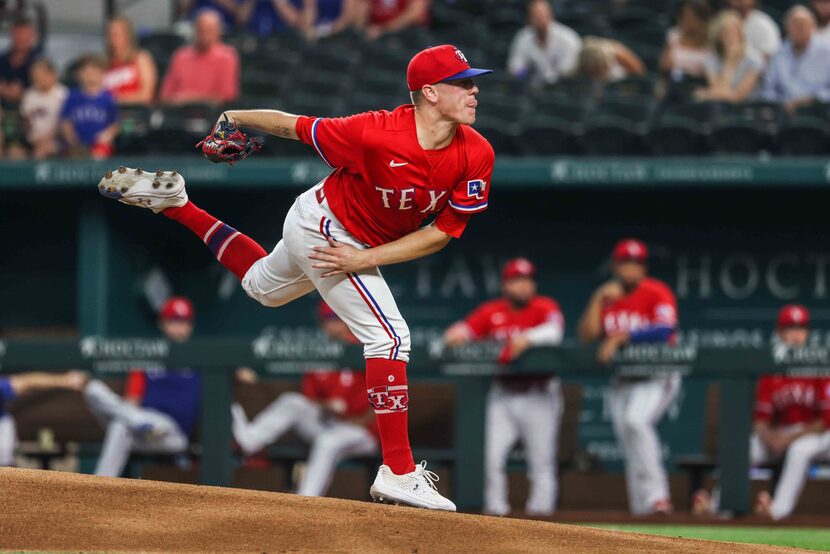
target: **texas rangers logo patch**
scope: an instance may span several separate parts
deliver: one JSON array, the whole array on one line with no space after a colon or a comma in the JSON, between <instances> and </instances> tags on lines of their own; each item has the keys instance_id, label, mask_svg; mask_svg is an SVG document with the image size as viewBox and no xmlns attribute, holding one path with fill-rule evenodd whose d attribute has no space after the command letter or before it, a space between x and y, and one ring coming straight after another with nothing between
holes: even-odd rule
<instances>
[{"instance_id":1,"label":"texas rangers logo patch","mask_svg":"<svg viewBox=\"0 0 830 554\"><path fill-rule=\"evenodd\" d=\"M468 198L474 198L480 200L484 200L484 195L486 183L482 180L471 180L467 182L468 189L467 192Z\"/></svg>"},{"instance_id":2,"label":"texas rangers logo patch","mask_svg":"<svg viewBox=\"0 0 830 554\"><path fill-rule=\"evenodd\" d=\"M374 408L376 413L402 412L407 411L408 403L408 387L405 385L397 385L395 386L379 386L368 389L369 404Z\"/></svg>"},{"instance_id":3,"label":"texas rangers logo patch","mask_svg":"<svg viewBox=\"0 0 830 554\"><path fill-rule=\"evenodd\" d=\"M454 48L454 51L456 58L465 63L468 63L468 61L464 55L458 48Z\"/></svg>"}]
</instances>

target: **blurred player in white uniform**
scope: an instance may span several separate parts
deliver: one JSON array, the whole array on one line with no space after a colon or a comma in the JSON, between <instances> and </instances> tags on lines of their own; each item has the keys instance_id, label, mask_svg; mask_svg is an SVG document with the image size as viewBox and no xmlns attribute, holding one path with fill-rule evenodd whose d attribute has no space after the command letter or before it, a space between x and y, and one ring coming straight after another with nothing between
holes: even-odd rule
<instances>
[{"instance_id":1,"label":"blurred player in white uniform","mask_svg":"<svg viewBox=\"0 0 830 554\"><path fill-rule=\"evenodd\" d=\"M298 494L306 496L324 496L338 464L345 457L377 454L378 450L377 430L373 411L366 402L366 387L363 373L346 368L337 371L307 372L302 381L302 393L288 392L282 394L249 422L242 405L234 404L232 408L234 438L245 455L252 455L277 440L288 431L293 431L303 440L311 445L307 466L298 488ZM353 344L359 343L347 326L325 303L321 302L319 308L320 326L330 339Z\"/></svg>"},{"instance_id":2,"label":"blurred player in white uniform","mask_svg":"<svg viewBox=\"0 0 830 554\"><path fill-rule=\"evenodd\" d=\"M811 464L818 459L830 459L830 378L790 377L778 375L763 375L759 380L756 391L753 432L750 441L750 466L756 466L784 461L773 496L767 491L760 491L756 499L755 513L776 520L787 517L793 512L807 479ZM791 349L805 346L809 335L809 312L802 305L786 305L779 311L774 349ZM699 515L718 512L720 491L716 487L711 500L705 490L697 491L693 499L693 512Z\"/></svg>"},{"instance_id":3,"label":"blurred player in white uniform","mask_svg":"<svg viewBox=\"0 0 830 554\"><path fill-rule=\"evenodd\" d=\"M531 489L526 503L526 513L533 515L548 515L554 512L557 495L557 448L563 405L560 380L549 375L501 375L495 379L488 395L486 422L486 463L485 512L494 515L507 515L511 509L509 504L506 467L509 454L517 441L522 441L526 452ZM499 362L508 364L530 348L537 346L554 346L561 343L564 329L564 319L555 299L536 294L535 267L528 259L518 258L506 263L502 273L502 298L484 303L463 320L451 326L445 333L445 342L453 348L474 340L496 340L505 343Z\"/></svg>"},{"instance_id":4,"label":"blurred player in white uniform","mask_svg":"<svg viewBox=\"0 0 830 554\"><path fill-rule=\"evenodd\" d=\"M189 368L168 368L151 371L134 370L128 375L123 398L114 392L102 381L94 380L87 385L84 392L90 410L107 429L95 473L99 475L117 477L122 474L131 452L177 454L185 452L196 423L201 395L201 375ZM194 310L191 301L182 297L172 297L165 302L159 315L159 326L166 338L175 342L187 342L193 331Z\"/></svg>"},{"instance_id":5,"label":"blurred player in white uniform","mask_svg":"<svg viewBox=\"0 0 830 554\"><path fill-rule=\"evenodd\" d=\"M621 347L630 343L673 343L677 322L677 303L674 295L665 283L647 276L648 251L645 244L635 239L623 239L617 243L612 253L614 277L595 291L579 323L579 337L584 342L600 341L598 359L604 363L610 362ZM661 444L655 427L677 394L681 384L680 375L671 374L648 378L614 378L609 399L614 429L623 452L630 509L634 515L672 512L667 475L663 466Z\"/></svg>"},{"instance_id":6,"label":"blurred player in white uniform","mask_svg":"<svg viewBox=\"0 0 830 554\"><path fill-rule=\"evenodd\" d=\"M13 416L6 411L8 403L19 397L36 391L56 388L81 391L87 380L86 373L79 371L71 371L61 374L55 374L35 372L9 375L0 377L0 466L15 466L15 450L17 443L16 425Z\"/></svg>"}]
</instances>

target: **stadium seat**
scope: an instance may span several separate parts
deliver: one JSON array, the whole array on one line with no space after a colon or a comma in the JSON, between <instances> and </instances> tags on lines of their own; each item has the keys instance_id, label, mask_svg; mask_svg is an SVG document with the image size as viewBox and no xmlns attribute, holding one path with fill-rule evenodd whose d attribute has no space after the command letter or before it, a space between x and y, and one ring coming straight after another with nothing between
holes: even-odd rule
<instances>
[{"instance_id":1,"label":"stadium seat","mask_svg":"<svg viewBox=\"0 0 830 554\"><path fill-rule=\"evenodd\" d=\"M152 110L146 106L120 106L120 131L115 141L115 149L119 154L134 155L144 154L147 150L148 143L147 138L150 128L150 121Z\"/></svg>"},{"instance_id":2,"label":"stadium seat","mask_svg":"<svg viewBox=\"0 0 830 554\"><path fill-rule=\"evenodd\" d=\"M258 70L245 68L242 72L241 81L241 89L242 93L248 95L275 96L279 94L282 88L280 78L282 72L271 70Z\"/></svg>"},{"instance_id":3,"label":"stadium seat","mask_svg":"<svg viewBox=\"0 0 830 554\"><path fill-rule=\"evenodd\" d=\"M598 116L610 116L640 124L648 123L654 112L656 102L654 98L649 96L629 96L625 97L606 97L594 109L592 113Z\"/></svg>"},{"instance_id":4,"label":"stadium seat","mask_svg":"<svg viewBox=\"0 0 830 554\"><path fill-rule=\"evenodd\" d=\"M391 72L397 74L399 78L404 79L406 70L409 62L412 56L412 52L399 48L375 48L369 53L365 63L367 71L372 70Z\"/></svg>"},{"instance_id":5,"label":"stadium seat","mask_svg":"<svg viewBox=\"0 0 830 554\"><path fill-rule=\"evenodd\" d=\"M698 78L685 76L681 79L676 81L673 80L669 82L665 95L665 100L669 102L690 102L695 100L695 92L699 89L707 87L707 81L702 78Z\"/></svg>"},{"instance_id":6,"label":"stadium seat","mask_svg":"<svg viewBox=\"0 0 830 554\"><path fill-rule=\"evenodd\" d=\"M781 104L776 102L760 101L749 101L751 102L730 104L728 103L721 104L719 108L720 115L726 119L739 120L760 125L767 133L772 134L776 133L787 116Z\"/></svg>"},{"instance_id":7,"label":"stadium seat","mask_svg":"<svg viewBox=\"0 0 830 554\"><path fill-rule=\"evenodd\" d=\"M514 120L510 120L499 117L480 115L477 119L475 126L476 130L486 138L490 143L495 151L502 155L522 155L519 128L518 123Z\"/></svg>"},{"instance_id":8,"label":"stadium seat","mask_svg":"<svg viewBox=\"0 0 830 554\"><path fill-rule=\"evenodd\" d=\"M605 97L654 96L656 81L654 76L650 75L645 75L641 76L635 76L627 77L618 81L608 83L604 86L603 93Z\"/></svg>"},{"instance_id":9,"label":"stadium seat","mask_svg":"<svg viewBox=\"0 0 830 554\"><path fill-rule=\"evenodd\" d=\"M580 122L584 119L586 108L586 102L569 96L553 95L537 96L528 113L533 117L544 117L548 116L574 123Z\"/></svg>"},{"instance_id":10,"label":"stadium seat","mask_svg":"<svg viewBox=\"0 0 830 554\"><path fill-rule=\"evenodd\" d=\"M716 124L712 131L710 139L714 152L721 154L745 154L752 155L769 148L769 136L761 124L754 122L748 122L739 118L731 118L724 122Z\"/></svg>"},{"instance_id":11,"label":"stadium seat","mask_svg":"<svg viewBox=\"0 0 830 554\"><path fill-rule=\"evenodd\" d=\"M380 109L392 110L399 105L407 103L408 99L404 96L398 95L367 93L361 92L353 95L351 100L348 104L347 112L351 114Z\"/></svg>"},{"instance_id":12,"label":"stadium seat","mask_svg":"<svg viewBox=\"0 0 830 554\"><path fill-rule=\"evenodd\" d=\"M522 150L526 155L549 156L576 153L576 138L579 132L579 126L569 121L549 116L537 116L523 126L521 133Z\"/></svg>"},{"instance_id":13,"label":"stadium seat","mask_svg":"<svg viewBox=\"0 0 830 554\"><path fill-rule=\"evenodd\" d=\"M491 32L513 36L518 30L525 26L526 22L525 10L520 6L511 7L511 5L490 10L486 15L487 24Z\"/></svg>"},{"instance_id":14,"label":"stadium seat","mask_svg":"<svg viewBox=\"0 0 830 554\"><path fill-rule=\"evenodd\" d=\"M658 156L689 156L706 154L708 147L707 134L702 124L696 120L685 117L668 115L661 118L657 123L652 126L647 135L646 141L652 154Z\"/></svg>"},{"instance_id":15,"label":"stadium seat","mask_svg":"<svg viewBox=\"0 0 830 554\"><path fill-rule=\"evenodd\" d=\"M785 124L779 131L776 137L778 148L781 154L789 156L825 156L830 148L830 124L825 120L807 116L796 115Z\"/></svg>"},{"instance_id":16,"label":"stadium seat","mask_svg":"<svg viewBox=\"0 0 830 554\"><path fill-rule=\"evenodd\" d=\"M325 71L314 69L305 69L292 76L291 87L293 97L305 95L317 95L322 94L336 96L343 96L351 89L352 77L351 73L336 71Z\"/></svg>"},{"instance_id":17,"label":"stadium seat","mask_svg":"<svg viewBox=\"0 0 830 554\"><path fill-rule=\"evenodd\" d=\"M477 111L478 116L485 117L497 117L508 122L515 124L523 120L525 115L529 110L529 99L525 97L517 97L509 95L492 94L486 91L477 97L479 101Z\"/></svg>"},{"instance_id":18,"label":"stadium seat","mask_svg":"<svg viewBox=\"0 0 830 554\"><path fill-rule=\"evenodd\" d=\"M720 104L713 102L676 102L664 101L658 109L658 116L661 118L666 116L681 117L699 122L707 131L711 125L716 119L719 112Z\"/></svg>"},{"instance_id":19,"label":"stadium seat","mask_svg":"<svg viewBox=\"0 0 830 554\"><path fill-rule=\"evenodd\" d=\"M546 85L537 92L537 96L543 96L551 94L568 96L575 99L581 99L586 100L591 97L594 97L595 89L595 84L591 80L578 77L568 77L560 79L555 83Z\"/></svg>"},{"instance_id":20,"label":"stadium seat","mask_svg":"<svg viewBox=\"0 0 830 554\"><path fill-rule=\"evenodd\" d=\"M346 106L341 96L326 94L328 95L296 94L289 104L291 112L299 115L303 115L325 117L338 117L347 115Z\"/></svg>"},{"instance_id":21,"label":"stadium seat","mask_svg":"<svg viewBox=\"0 0 830 554\"><path fill-rule=\"evenodd\" d=\"M157 63L161 60L169 61L174 51L185 44L185 39L181 36L175 33L158 32L143 36L139 40L140 47L147 50L152 56Z\"/></svg>"},{"instance_id":22,"label":"stadium seat","mask_svg":"<svg viewBox=\"0 0 830 554\"><path fill-rule=\"evenodd\" d=\"M590 118L585 124L580 143L588 155L611 156L617 155L621 156L642 155L646 151L644 142L645 130L645 125L633 125L630 120L608 115Z\"/></svg>"},{"instance_id":23,"label":"stadium seat","mask_svg":"<svg viewBox=\"0 0 830 554\"><path fill-rule=\"evenodd\" d=\"M360 92L389 97L398 97L400 103L407 103L409 100L408 88L404 77L396 72L380 72L369 69L357 80L360 84Z\"/></svg>"},{"instance_id":24,"label":"stadium seat","mask_svg":"<svg viewBox=\"0 0 830 554\"><path fill-rule=\"evenodd\" d=\"M811 104L797 108L795 115L811 117L823 120L826 122L830 122L830 103L815 102Z\"/></svg>"}]
</instances>

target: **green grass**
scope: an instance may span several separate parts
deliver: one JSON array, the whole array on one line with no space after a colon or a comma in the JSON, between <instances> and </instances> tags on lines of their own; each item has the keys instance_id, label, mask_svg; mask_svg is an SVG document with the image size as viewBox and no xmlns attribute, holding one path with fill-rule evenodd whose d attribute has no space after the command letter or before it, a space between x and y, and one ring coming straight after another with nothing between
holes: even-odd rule
<instances>
[{"instance_id":1,"label":"green grass","mask_svg":"<svg viewBox=\"0 0 830 554\"><path fill-rule=\"evenodd\" d=\"M817 528L713 526L647 525L628 524L624 525L598 524L583 524L591 527L676 537L723 541L759 544L793 547L824 551L830 551L830 530Z\"/></svg>"}]
</instances>

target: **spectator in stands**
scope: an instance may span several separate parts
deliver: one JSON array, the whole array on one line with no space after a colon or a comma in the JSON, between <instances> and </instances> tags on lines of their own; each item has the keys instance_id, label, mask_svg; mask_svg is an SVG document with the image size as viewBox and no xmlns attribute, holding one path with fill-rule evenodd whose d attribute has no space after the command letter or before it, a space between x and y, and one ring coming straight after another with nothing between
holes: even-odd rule
<instances>
[{"instance_id":1,"label":"spectator in stands","mask_svg":"<svg viewBox=\"0 0 830 554\"><path fill-rule=\"evenodd\" d=\"M619 41L605 38L593 37L586 37L579 55L578 70L579 74L595 81L604 82L613 82L631 76L646 74L646 68L644 63L634 52Z\"/></svg>"},{"instance_id":2,"label":"spectator in stands","mask_svg":"<svg viewBox=\"0 0 830 554\"><path fill-rule=\"evenodd\" d=\"M137 47L135 33L132 23L124 17L113 18L108 24L106 36L107 40L107 47L108 67L104 77L104 85L114 96L119 104L126 105L131 104L150 105L154 100L158 77L155 63L150 53Z\"/></svg>"},{"instance_id":3,"label":"spectator in stands","mask_svg":"<svg viewBox=\"0 0 830 554\"><path fill-rule=\"evenodd\" d=\"M781 473L773 495L763 490L757 495L755 509L757 514L777 520L789 516L795 508L808 476L810 465L818 458L830 459L830 378L790 377L779 375L761 375L756 390L753 433L750 438L750 465L755 466L783 461ZM774 349L776 353L784 353L788 350L806 346L809 335L809 312L802 305L786 305L779 311ZM700 515L715 513L719 510L719 488L715 488L711 498L705 490L697 491L693 498L693 513Z\"/></svg>"},{"instance_id":4,"label":"spectator in stands","mask_svg":"<svg viewBox=\"0 0 830 554\"><path fill-rule=\"evenodd\" d=\"M811 0L810 4L817 22L817 28L816 35L821 39L830 42L830 0Z\"/></svg>"},{"instance_id":5,"label":"spectator in stands","mask_svg":"<svg viewBox=\"0 0 830 554\"><path fill-rule=\"evenodd\" d=\"M59 137L61 112L68 94L67 88L58 81L58 75L56 69L50 61L43 57L34 62L31 68L31 76L32 86L27 89L22 98L20 111L26 123L27 133L27 141L31 150L31 155L36 159L42 159L56 155L59 151Z\"/></svg>"},{"instance_id":6,"label":"spectator in stands","mask_svg":"<svg viewBox=\"0 0 830 554\"><path fill-rule=\"evenodd\" d=\"M668 32L665 46L660 59L660 70L670 75L673 80L678 81L686 77L692 77L701 78L705 76L705 62L710 53L708 41L709 35L709 25L711 17L711 10L706 0L684 0L681 5L676 26L671 28Z\"/></svg>"},{"instance_id":7,"label":"spectator in stands","mask_svg":"<svg viewBox=\"0 0 830 554\"><path fill-rule=\"evenodd\" d=\"M51 389L63 389L79 391L83 389L88 379L87 375L80 371L71 371L59 374L41 373L37 372L0 376L0 466L15 466L15 450L17 442L17 436L15 420L7 411L9 403L17 398L37 391Z\"/></svg>"},{"instance_id":8,"label":"spectator in stands","mask_svg":"<svg viewBox=\"0 0 830 554\"><path fill-rule=\"evenodd\" d=\"M386 34L393 34L415 26L422 26L427 24L429 19L429 10L430 0L354 0L356 15L355 24L357 28L365 31L366 37L370 40L375 40Z\"/></svg>"},{"instance_id":9,"label":"spectator in stands","mask_svg":"<svg viewBox=\"0 0 830 554\"><path fill-rule=\"evenodd\" d=\"M90 380L83 392L92 412L107 429L95 474L116 477L121 475L131 452L179 454L185 452L198 416L201 397L201 375L188 368L147 370L135 370L128 375L123 399L100 380ZM182 297L171 297L164 304L159 314L159 326L166 339L176 343L186 343L193 333L194 310L191 301Z\"/></svg>"},{"instance_id":10,"label":"spectator in stands","mask_svg":"<svg viewBox=\"0 0 830 554\"><path fill-rule=\"evenodd\" d=\"M162 85L160 97L163 103L176 105L195 102L217 104L237 100L239 93L240 67L238 54L233 47L223 44L221 40L222 22L218 12L211 10L204 10L197 16L195 40L192 46L184 46L175 52Z\"/></svg>"},{"instance_id":11,"label":"spectator in stands","mask_svg":"<svg viewBox=\"0 0 830 554\"><path fill-rule=\"evenodd\" d=\"M553 8L548 0L531 0L527 7L528 24L516 34L510 48L508 60L508 72L521 79L529 78L533 84L554 83L561 78L572 74L577 68L579 54L582 48L582 40L574 30L555 21Z\"/></svg>"},{"instance_id":12,"label":"spectator in stands","mask_svg":"<svg viewBox=\"0 0 830 554\"><path fill-rule=\"evenodd\" d=\"M293 27L308 40L312 41L322 37L341 32L352 26L356 18L359 0L240 0L240 8L238 14L238 25L244 26L247 30L259 36L265 36L283 31Z\"/></svg>"},{"instance_id":13,"label":"spectator in stands","mask_svg":"<svg viewBox=\"0 0 830 554\"><path fill-rule=\"evenodd\" d=\"M22 17L15 20L12 24L10 38L10 50L0 57L0 101L6 107L16 107L22 98L24 91L30 84L30 68L39 51L38 35L33 22L29 18Z\"/></svg>"},{"instance_id":14,"label":"spectator in stands","mask_svg":"<svg viewBox=\"0 0 830 554\"><path fill-rule=\"evenodd\" d=\"M178 11L180 17L184 17L189 19L197 17L199 13L206 9L214 10L221 18L223 25L227 28L232 28L239 22L242 17L243 5L249 0L179 0ZM286 1L284 0L274 0L277 1Z\"/></svg>"},{"instance_id":15,"label":"spectator in stands","mask_svg":"<svg viewBox=\"0 0 830 554\"><path fill-rule=\"evenodd\" d=\"M242 406L238 404L232 405L233 436L244 454L250 456L277 440L288 431L294 431L304 441L310 443L311 449L306 470L299 484L298 493L305 496L321 496L325 494L338 463L346 457L372 455L378 452L377 428L372 407L367 402L367 389L362 371L343 369L339 371L313 371L305 374L302 380L302 393L288 392L281 395L258 414L253 421L249 421ZM321 300L318 311L320 327L329 339L346 344L359 344L347 325ZM237 370L237 376L241 382L257 382L252 371Z\"/></svg>"},{"instance_id":16,"label":"spectator in stands","mask_svg":"<svg viewBox=\"0 0 830 554\"><path fill-rule=\"evenodd\" d=\"M119 131L119 113L117 104L111 93L103 88L103 80L106 62L100 55L88 54L81 58L76 67L76 76L80 86L71 90L61 110L61 131L62 137L68 148L68 153L73 156L90 155L94 158L107 158L114 152L114 141Z\"/></svg>"},{"instance_id":17,"label":"spectator in stands","mask_svg":"<svg viewBox=\"0 0 830 554\"><path fill-rule=\"evenodd\" d=\"M754 93L764 66L764 62L760 54L748 46L744 32L744 27L738 13L733 10L725 10L719 14L712 26L710 43L713 51L706 60L706 75L709 87L697 91L696 95L698 99L732 102L742 102Z\"/></svg>"},{"instance_id":18,"label":"spectator in stands","mask_svg":"<svg viewBox=\"0 0 830 554\"><path fill-rule=\"evenodd\" d=\"M830 44L817 38L815 34L816 24L813 14L806 7L798 5L788 10L786 18L787 40L771 60L767 70L764 86L764 96L769 100L781 102L789 112L794 112L796 108L818 101L830 101Z\"/></svg>"},{"instance_id":19,"label":"spectator in stands","mask_svg":"<svg viewBox=\"0 0 830 554\"><path fill-rule=\"evenodd\" d=\"M780 48L781 38L778 26L770 16L757 8L757 0L728 0L727 5L738 13L742 21L747 44L762 55L765 63Z\"/></svg>"}]
</instances>

